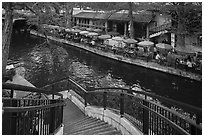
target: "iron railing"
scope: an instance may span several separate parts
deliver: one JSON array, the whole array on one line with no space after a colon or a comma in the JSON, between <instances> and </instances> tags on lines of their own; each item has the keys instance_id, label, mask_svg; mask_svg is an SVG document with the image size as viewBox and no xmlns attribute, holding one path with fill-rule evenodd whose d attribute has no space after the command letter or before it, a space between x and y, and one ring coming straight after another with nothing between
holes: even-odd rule
<instances>
[{"instance_id":1,"label":"iron railing","mask_svg":"<svg viewBox=\"0 0 204 137\"><path fill-rule=\"evenodd\" d=\"M184 134L202 134L202 109L170 99L156 95L146 92L127 89L121 88L102 88L92 89L86 90L80 86L75 82L69 78L69 90L73 90L83 98L85 106L89 105L94 106L100 106L105 109L107 108L111 109L123 117L125 117L131 121L143 134L162 135L172 135L177 134L175 135ZM182 112L179 112L171 108L177 108L175 107L182 109Z\"/></svg>"},{"instance_id":2,"label":"iron railing","mask_svg":"<svg viewBox=\"0 0 204 137\"><path fill-rule=\"evenodd\" d=\"M11 94L10 98L3 98L3 102L2 125L2 134L5 135L46 135L53 134L62 126L63 120L63 105L65 104L63 99L62 98L62 94L37 88L24 86L20 85L5 83L3 83L2 86L3 89L11 90L12 95L14 90L17 90L31 92L35 92L47 94L51 94L56 95L61 97L58 99L13 99Z\"/></svg>"},{"instance_id":3,"label":"iron railing","mask_svg":"<svg viewBox=\"0 0 204 137\"><path fill-rule=\"evenodd\" d=\"M72 79L70 78L66 78L61 80L63 83L64 87L63 91L68 89L68 91L72 90L76 92L82 99L83 97L82 103L83 102L85 106L99 106L105 109L107 108L112 110L121 116L126 118L136 127L144 134L153 135L166 135L193 134L191 135L198 134L202 134L202 109L180 102L143 91L138 91L129 89L121 88L96 88L86 89L81 86ZM57 85L59 85L60 81L46 86L47 89L49 87L54 88L52 87L58 88ZM177 112L174 108L179 108Z\"/></svg>"}]
</instances>

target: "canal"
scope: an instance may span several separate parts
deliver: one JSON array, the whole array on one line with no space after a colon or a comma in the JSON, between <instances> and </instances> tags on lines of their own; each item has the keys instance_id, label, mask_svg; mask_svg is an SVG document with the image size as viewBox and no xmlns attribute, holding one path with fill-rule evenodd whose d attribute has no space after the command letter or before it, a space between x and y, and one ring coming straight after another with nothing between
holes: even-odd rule
<instances>
[{"instance_id":1,"label":"canal","mask_svg":"<svg viewBox=\"0 0 204 137\"><path fill-rule=\"evenodd\" d=\"M83 50L78 49L68 45L53 42L52 41L50 45L42 44L44 40L40 38L33 36L29 38L25 39L20 39L22 38L17 36L12 39L9 58L10 62L17 63L17 65L25 68L25 78L36 86L41 87L47 84L69 76L73 77L76 81L86 88L95 87L102 87L109 86L122 87L126 87L130 88L134 86L134 85L138 85L143 88L152 93L170 98L179 101L199 107L202 107L202 82L200 82L156 71L147 69L140 67L127 64L116 61L103 57L93 54ZM107 79L107 74L111 74L111 78Z\"/></svg>"}]
</instances>

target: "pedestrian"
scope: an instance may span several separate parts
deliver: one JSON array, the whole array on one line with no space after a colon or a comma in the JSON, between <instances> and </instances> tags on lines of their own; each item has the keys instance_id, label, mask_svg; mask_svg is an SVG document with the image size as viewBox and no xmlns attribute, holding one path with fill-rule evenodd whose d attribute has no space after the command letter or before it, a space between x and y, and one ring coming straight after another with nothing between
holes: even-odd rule
<instances>
[{"instance_id":1,"label":"pedestrian","mask_svg":"<svg viewBox=\"0 0 204 137\"><path fill-rule=\"evenodd\" d=\"M157 49L155 45L153 48L153 53L154 53L153 57L155 60L155 58L157 54Z\"/></svg>"},{"instance_id":2,"label":"pedestrian","mask_svg":"<svg viewBox=\"0 0 204 137\"><path fill-rule=\"evenodd\" d=\"M95 41L93 39L91 42L92 47L93 46L95 46Z\"/></svg>"},{"instance_id":3,"label":"pedestrian","mask_svg":"<svg viewBox=\"0 0 204 137\"><path fill-rule=\"evenodd\" d=\"M161 57L159 53L159 50L156 54L155 58L158 63L160 63L160 59Z\"/></svg>"}]
</instances>

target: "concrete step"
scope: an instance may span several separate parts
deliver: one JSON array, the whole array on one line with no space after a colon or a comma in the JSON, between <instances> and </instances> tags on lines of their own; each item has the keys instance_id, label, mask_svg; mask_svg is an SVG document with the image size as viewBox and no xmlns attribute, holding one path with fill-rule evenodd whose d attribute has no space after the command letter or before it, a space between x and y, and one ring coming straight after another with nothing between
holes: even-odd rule
<instances>
[{"instance_id":1,"label":"concrete step","mask_svg":"<svg viewBox=\"0 0 204 137\"><path fill-rule=\"evenodd\" d=\"M84 129L80 129L76 132L72 133L75 135L79 134L82 135L88 135L93 134L94 131L98 131L105 128L108 128L106 129L111 128L111 126L106 124L106 123L97 124L96 122L96 124L90 127L85 127Z\"/></svg>"},{"instance_id":2,"label":"concrete step","mask_svg":"<svg viewBox=\"0 0 204 137\"><path fill-rule=\"evenodd\" d=\"M113 131L109 131L101 132L94 135L122 135L120 131L115 130Z\"/></svg>"},{"instance_id":3,"label":"concrete step","mask_svg":"<svg viewBox=\"0 0 204 137\"><path fill-rule=\"evenodd\" d=\"M100 121L99 120L91 118L90 118L86 120L81 122L82 123L79 122L75 124L72 125L71 123L69 126L66 126L71 129L75 128L76 127L80 127L93 124L96 122Z\"/></svg>"},{"instance_id":4,"label":"concrete step","mask_svg":"<svg viewBox=\"0 0 204 137\"><path fill-rule=\"evenodd\" d=\"M67 130L69 131L67 132L72 133L78 131L80 131L88 129L97 127L98 126L105 125L107 124L101 121L96 122L98 121L94 122L89 123L91 124L87 123L86 125L83 125L83 124L77 127L77 126L73 127L69 127L71 128Z\"/></svg>"},{"instance_id":5,"label":"concrete step","mask_svg":"<svg viewBox=\"0 0 204 137\"><path fill-rule=\"evenodd\" d=\"M79 123L83 123L81 122L86 121L91 118L86 116L85 117L81 119L77 119L76 121L71 122L67 121L69 122L66 122L67 126L73 125L71 126L76 125Z\"/></svg>"},{"instance_id":6,"label":"concrete step","mask_svg":"<svg viewBox=\"0 0 204 137\"><path fill-rule=\"evenodd\" d=\"M73 122L73 125L71 122L67 128L67 134L72 135L121 135L121 132L117 131L116 128L113 127L107 123L98 119L89 117L87 117L80 120L76 120L78 121Z\"/></svg>"},{"instance_id":7,"label":"concrete step","mask_svg":"<svg viewBox=\"0 0 204 137\"><path fill-rule=\"evenodd\" d=\"M102 128L98 128L97 130L94 130L88 134L94 134L95 135L100 133L103 134L103 132L112 132L116 130L115 128L108 124L106 124L106 126Z\"/></svg>"},{"instance_id":8,"label":"concrete step","mask_svg":"<svg viewBox=\"0 0 204 137\"><path fill-rule=\"evenodd\" d=\"M115 128L110 125L106 125L108 124L104 125L103 127L99 127L92 130L87 131L89 132L84 132L83 135L95 135L99 133L101 133L107 131L111 132L115 130Z\"/></svg>"}]
</instances>

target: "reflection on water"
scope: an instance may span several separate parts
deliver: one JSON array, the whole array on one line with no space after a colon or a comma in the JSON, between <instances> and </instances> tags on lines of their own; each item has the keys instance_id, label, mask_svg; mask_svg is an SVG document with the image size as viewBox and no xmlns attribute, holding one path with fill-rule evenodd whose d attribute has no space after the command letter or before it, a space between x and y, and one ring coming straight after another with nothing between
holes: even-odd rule
<instances>
[{"instance_id":1,"label":"reflection on water","mask_svg":"<svg viewBox=\"0 0 204 137\"><path fill-rule=\"evenodd\" d=\"M115 61L105 58L77 49L71 47L67 45L52 43L50 45L42 44L43 40L33 36L32 38L27 41L19 42L15 39L12 43L10 51L10 59L13 61L19 60L18 61L19 66L23 66L26 70L25 78L38 87L41 87L52 82L71 76L79 83L85 88L96 87L105 87L109 86L120 87L125 87L129 88L138 85L146 89L150 92L156 93L156 94L171 98L187 103L201 107L202 97L202 87L201 82L197 82L187 79L159 72L146 69L139 67L126 64Z\"/></svg>"}]
</instances>

